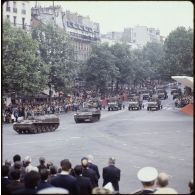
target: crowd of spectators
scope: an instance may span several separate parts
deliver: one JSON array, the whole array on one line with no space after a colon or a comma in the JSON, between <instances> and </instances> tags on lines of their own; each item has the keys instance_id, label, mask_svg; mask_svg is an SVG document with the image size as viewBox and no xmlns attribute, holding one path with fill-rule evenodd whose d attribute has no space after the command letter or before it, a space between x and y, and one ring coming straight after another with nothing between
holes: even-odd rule
<instances>
[{"instance_id":1,"label":"crowd of spectators","mask_svg":"<svg viewBox=\"0 0 195 195\"><path fill-rule=\"evenodd\" d=\"M60 167L58 167L51 162L47 162L44 157L39 158L39 164L36 166L33 164L30 156L26 156L22 162L20 155L16 154L13 158L13 162L6 161L2 166L2 194L57 194L105 194L120 194L119 182L120 182L121 173L120 169L115 166L115 160L113 157L108 159L108 166L104 167L102 171L103 185L99 184L100 175L99 171L98 166L93 163L93 156L91 155L82 158L80 163L79 163L73 167L69 159L65 159L60 161ZM157 169L153 167L143 167L138 171L137 176L139 180L142 187L134 192L130 192L130 194L179 194L174 188L169 187L169 182L170 176L166 173L163 172L159 173ZM190 180L188 186L185 188L189 187L188 191L189 195L193 193L193 180Z\"/></svg>"},{"instance_id":2,"label":"crowd of spectators","mask_svg":"<svg viewBox=\"0 0 195 195\"><path fill-rule=\"evenodd\" d=\"M71 111L76 111L81 104L82 104L84 100L79 98L76 98L72 99L65 99L60 101L56 100L55 100L51 102L29 102L13 104L11 102L8 106L4 105L3 108L3 122L6 123L10 123L18 120L19 117L23 117L21 118L26 119L30 116L40 115L47 114L59 114L64 112L65 113Z\"/></svg>"},{"instance_id":3,"label":"crowd of spectators","mask_svg":"<svg viewBox=\"0 0 195 195\"><path fill-rule=\"evenodd\" d=\"M189 104L192 104L193 102L193 96L191 95L183 95L181 96L177 98L176 98L175 102L175 106L179 108L181 108Z\"/></svg>"}]
</instances>

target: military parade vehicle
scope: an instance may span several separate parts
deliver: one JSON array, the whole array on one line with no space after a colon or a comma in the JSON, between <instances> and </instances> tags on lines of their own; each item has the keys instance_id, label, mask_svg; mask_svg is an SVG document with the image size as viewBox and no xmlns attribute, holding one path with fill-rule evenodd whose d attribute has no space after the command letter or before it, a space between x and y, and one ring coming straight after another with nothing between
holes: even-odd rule
<instances>
[{"instance_id":1,"label":"military parade vehicle","mask_svg":"<svg viewBox=\"0 0 195 195\"><path fill-rule=\"evenodd\" d=\"M17 133L22 134L34 134L39 133L50 132L55 131L58 127L60 123L59 121L59 117L53 114L49 114L51 115L41 115L29 116L28 119L16 122L13 124L13 128Z\"/></svg>"},{"instance_id":2,"label":"military parade vehicle","mask_svg":"<svg viewBox=\"0 0 195 195\"><path fill-rule=\"evenodd\" d=\"M98 109L96 102L95 104L90 102L84 102L83 106L78 110L76 112L74 115L74 119L76 123L84 122L87 121L94 122L100 120L101 114L99 107Z\"/></svg>"},{"instance_id":3,"label":"military parade vehicle","mask_svg":"<svg viewBox=\"0 0 195 195\"><path fill-rule=\"evenodd\" d=\"M157 89L156 91L156 95L157 94L159 99L161 100L164 99L164 100L168 98L168 96L166 90L159 88L161 89Z\"/></svg>"},{"instance_id":4,"label":"military parade vehicle","mask_svg":"<svg viewBox=\"0 0 195 195\"><path fill-rule=\"evenodd\" d=\"M122 101L118 99L114 98L115 99L111 98L110 102L108 102L108 111L109 111L113 110L111 111L117 110L117 111L122 109Z\"/></svg>"},{"instance_id":5,"label":"military parade vehicle","mask_svg":"<svg viewBox=\"0 0 195 195\"><path fill-rule=\"evenodd\" d=\"M176 86L173 86L171 89L171 95L173 95L173 93L181 93L181 89Z\"/></svg>"},{"instance_id":6,"label":"military parade vehicle","mask_svg":"<svg viewBox=\"0 0 195 195\"><path fill-rule=\"evenodd\" d=\"M129 112L131 110L141 110L143 106L142 103L142 101L141 101L139 96L135 96L131 99L130 99L128 108Z\"/></svg>"},{"instance_id":7,"label":"military parade vehicle","mask_svg":"<svg viewBox=\"0 0 195 195\"><path fill-rule=\"evenodd\" d=\"M158 110L162 109L161 101L158 99L158 96L151 96L153 97L149 99L148 102L147 108L148 112L150 110Z\"/></svg>"},{"instance_id":8,"label":"military parade vehicle","mask_svg":"<svg viewBox=\"0 0 195 195\"><path fill-rule=\"evenodd\" d=\"M149 99L151 94L150 94L149 90L140 90L139 93L141 96L142 94L143 100L148 100Z\"/></svg>"},{"instance_id":9,"label":"military parade vehicle","mask_svg":"<svg viewBox=\"0 0 195 195\"><path fill-rule=\"evenodd\" d=\"M173 100L181 96L181 93L178 91L176 91L172 93L173 97Z\"/></svg>"}]
</instances>

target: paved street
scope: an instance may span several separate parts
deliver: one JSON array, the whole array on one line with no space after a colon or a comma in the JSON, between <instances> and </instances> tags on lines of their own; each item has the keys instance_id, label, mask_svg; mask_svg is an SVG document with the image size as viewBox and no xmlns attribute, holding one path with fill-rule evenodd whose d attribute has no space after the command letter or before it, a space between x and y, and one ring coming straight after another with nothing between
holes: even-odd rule
<instances>
[{"instance_id":1,"label":"paved street","mask_svg":"<svg viewBox=\"0 0 195 195\"><path fill-rule=\"evenodd\" d=\"M87 154L94 154L94 163L99 166L100 173L102 173L102 168L107 165L108 158L112 156L116 158L116 164L121 170L120 193L126 193L131 192L141 187L136 175L138 170L142 167L147 166L155 166L160 172L164 171L171 175L170 186L174 187L179 193L188 193L187 183L193 176L193 121L192 117L185 115L173 106L173 102L169 93L169 99L163 101L163 109L159 111L147 111L146 109L139 111L128 111L126 105L125 110L119 111L112 111L102 110L101 121L94 123L84 123L76 124L73 119L73 112L60 115L60 127L54 132L50 133L22 135L17 134L13 129L11 124L5 124L2 129L2 156L3 160L7 159L12 160L13 154L19 153L23 158L27 155L31 156L34 165L38 165L38 157L43 156L50 161L59 166L60 160L65 158L69 158L74 166L80 163L80 159ZM102 186L102 177L99 182Z\"/></svg>"}]
</instances>

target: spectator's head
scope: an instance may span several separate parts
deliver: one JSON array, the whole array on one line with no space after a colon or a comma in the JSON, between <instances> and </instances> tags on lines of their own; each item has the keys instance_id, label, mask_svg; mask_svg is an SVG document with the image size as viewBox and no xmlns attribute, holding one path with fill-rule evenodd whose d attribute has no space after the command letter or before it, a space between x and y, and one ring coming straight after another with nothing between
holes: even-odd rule
<instances>
[{"instance_id":1,"label":"spectator's head","mask_svg":"<svg viewBox=\"0 0 195 195\"><path fill-rule=\"evenodd\" d=\"M88 162L92 163L94 159L93 155L89 154L88 156L87 154Z\"/></svg>"},{"instance_id":2,"label":"spectator's head","mask_svg":"<svg viewBox=\"0 0 195 195\"><path fill-rule=\"evenodd\" d=\"M193 180L194 179L190 180L188 184L189 190L191 192L193 192Z\"/></svg>"},{"instance_id":3,"label":"spectator's head","mask_svg":"<svg viewBox=\"0 0 195 195\"><path fill-rule=\"evenodd\" d=\"M10 174L12 179L15 180L19 180L20 178L20 173L21 175L20 170L16 169L13 169Z\"/></svg>"},{"instance_id":4,"label":"spectator's head","mask_svg":"<svg viewBox=\"0 0 195 195\"><path fill-rule=\"evenodd\" d=\"M72 166L70 161L67 159L65 159L61 161L61 165L62 171L67 171L67 172L71 170L71 166Z\"/></svg>"},{"instance_id":5,"label":"spectator's head","mask_svg":"<svg viewBox=\"0 0 195 195\"><path fill-rule=\"evenodd\" d=\"M78 176L82 174L82 166L80 165L76 165L74 168L74 173Z\"/></svg>"},{"instance_id":6,"label":"spectator's head","mask_svg":"<svg viewBox=\"0 0 195 195\"><path fill-rule=\"evenodd\" d=\"M2 177L4 177L8 176L9 171L9 167L7 165L3 165L1 168L2 173Z\"/></svg>"},{"instance_id":7,"label":"spectator's head","mask_svg":"<svg viewBox=\"0 0 195 195\"><path fill-rule=\"evenodd\" d=\"M157 185L160 187L166 187L168 185L170 176L167 174L163 172L159 173L157 180Z\"/></svg>"},{"instance_id":8,"label":"spectator's head","mask_svg":"<svg viewBox=\"0 0 195 195\"><path fill-rule=\"evenodd\" d=\"M108 164L111 165L115 165L115 160L116 162L115 158L111 157L110 159L109 157Z\"/></svg>"},{"instance_id":9,"label":"spectator's head","mask_svg":"<svg viewBox=\"0 0 195 195\"><path fill-rule=\"evenodd\" d=\"M164 188L160 188L155 191L154 194L178 194L178 193L175 189L167 187L162 187Z\"/></svg>"},{"instance_id":10,"label":"spectator's head","mask_svg":"<svg viewBox=\"0 0 195 195\"><path fill-rule=\"evenodd\" d=\"M113 194L112 191L109 190L102 187L96 187L92 189L92 194Z\"/></svg>"},{"instance_id":11,"label":"spectator's head","mask_svg":"<svg viewBox=\"0 0 195 195\"><path fill-rule=\"evenodd\" d=\"M16 169L20 169L22 166L22 162L20 161L15 161L14 164L14 168Z\"/></svg>"},{"instance_id":12,"label":"spectator's head","mask_svg":"<svg viewBox=\"0 0 195 195\"><path fill-rule=\"evenodd\" d=\"M137 174L138 179L140 180L144 187L153 187L155 183L155 179L156 180L158 175L158 171L153 167L145 167L141 169L140 169Z\"/></svg>"},{"instance_id":13,"label":"spectator's head","mask_svg":"<svg viewBox=\"0 0 195 195\"><path fill-rule=\"evenodd\" d=\"M7 167L11 167L11 161L7 160L5 160L5 164Z\"/></svg>"},{"instance_id":14,"label":"spectator's head","mask_svg":"<svg viewBox=\"0 0 195 195\"><path fill-rule=\"evenodd\" d=\"M27 166L25 170L27 174L28 172L32 171L39 172L39 169L37 167L33 166L28 166L28 168Z\"/></svg>"},{"instance_id":15,"label":"spectator's head","mask_svg":"<svg viewBox=\"0 0 195 195\"><path fill-rule=\"evenodd\" d=\"M49 170L50 168L50 174L53 175L57 174L57 168L54 166L50 166Z\"/></svg>"},{"instance_id":16,"label":"spectator's head","mask_svg":"<svg viewBox=\"0 0 195 195\"><path fill-rule=\"evenodd\" d=\"M18 154L17 154L13 156L13 162L20 161L21 161L21 156Z\"/></svg>"},{"instance_id":17,"label":"spectator's head","mask_svg":"<svg viewBox=\"0 0 195 195\"><path fill-rule=\"evenodd\" d=\"M87 168L88 166L88 158L87 157L83 157L81 160L81 163L82 167Z\"/></svg>"},{"instance_id":18,"label":"spectator's head","mask_svg":"<svg viewBox=\"0 0 195 195\"><path fill-rule=\"evenodd\" d=\"M42 181L43 181L47 180L49 175L49 171L46 169L41 169L40 172L40 176Z\"/></svg>"},{"instance_id":19,"label":"spectator's head","mask_svg":"<svg viewBox=\"0 0 195 195\"><path fill-rule=\"evenodd\" d=\"M43 165L45 164L45 158L44 157L40 157L39 160L40 164Z\"/></svg>"},{"instance_id":20,"label":"spectator's head","mask_svg":"<svg viewBox=\"0 0 195 195\"><path fill-rule=\"evenodd\" d=\"M63 188L57 187L48 187L50 188L45 188L38 191L37 194L69 194L69 191Z\"/></svg>"},{"instance_id":21,"label":"spectator's head","mask_svg":"<svg viewBox=\"0 0 195 195\"><path fill-rule=\"evenodd\" d=\"M27 167L31 162L31 157L30 156L26 156L24 159L24 162Z\"/></svg>"},{"instance_id":22,"label":"spectator's head","mask_svg":"<svg viewBox=\"0 0 195 195\"><path fill-rule=\"evenodd\" d=\"M26 188L33 188L33 189L39 184L40 180L40 174L38 172L34 171L31 171L25 175L24 179L24 183Z\"/></svg>"}]
</instances>

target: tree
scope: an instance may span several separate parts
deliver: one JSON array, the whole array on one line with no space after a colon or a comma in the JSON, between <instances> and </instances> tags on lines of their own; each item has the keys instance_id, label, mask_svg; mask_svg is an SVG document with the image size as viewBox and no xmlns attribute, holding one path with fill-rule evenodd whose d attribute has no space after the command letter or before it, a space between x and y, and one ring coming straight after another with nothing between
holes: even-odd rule
<instances>
[{"instance_id":1,"label":"tree","mask_svg":"<svg viewBox=\"0 0 195 195\"><path fill-rule=\"evenodd\" d=\"M163 70L162 70L164 74L169 76L170 77L174 75L181 75L192 76L193 72L193 33L191 28L188 29L188 30L184 27L178 27L178 28L171 32L168 36L165 41L164 48L165 54Z\"/></svg>"},{"instance_id":2,"label":"tree","mask_svg":"<svg viewBox=\"0 0 195 195\"><path fill-rule=\"evenodd\" d=\"M83 71L83 75L85 75L85 80L87 84L87 88L88 88L97 92L96 93L100 91L100 93L104 94L108 86L108 84L115 80L119 73L118 69L115 65L115 58L111 53L109 50L109 46L106 44L99 44L101 45L96 45L92 47L92 52L91 56L88 60Z\"/></svg>"},{"instance_id":3,"label":"tree","mask_svg":"<svg viewBox=\"0 0 195 195\"><path fill-rule=\"evenodd\" d=\"M143 55L144 69L145 69L147 73L146 77L152 78L155 79L159 77L160 77L161 71L160 67L163 65L163 60L164 56L163 45L159 43L154 42L151 42L147 43L145 47L144 47L142 51Z\"/></svg>"},{"instance_id":4,"label":"tree","mask_svg":"<svg viewBox=\"0 0 195 195\"><path fill-rule=\"evenodd\" d=\"M11 27L10 23L6 21L3 24L3 64L2 68L3 74L3 92L17 92L15 93L22 96L25 95L32 95L36 93L40 92L44 89L46 84L45 79L48 73L48 69L46 65L42 62L40 58L37 54L38 47L37 42L33 41L32 36L21 29Z\"/></svg>"},{"instance_id":5,"label":"tree","mask_svg":"<svg viewBox=\"0 0 195 195\"><path fill-rule=\"evenodd\" d=\"M129 84L133 74L132 63L129 47L125 44L121 44L117 43L118 44L112 45L110 49L112 53L115 57L115 63L116 65L119 70L119 74L117 78L116 87L116 92L118 92L118 86L119 84L123 85L125 84Z\"/></svg>"},{"instance_id":6,"label":"tree","mask_svg":"<svg viewBox=\"0 0 195 195\"><path fill-rule=\"evenodd\" d=\"M74 62L74 55L73 46L68 35L66 34L64 30L59 28L53 24L43 25L45 24L41 24L36 27L33 28L33 30L32 34L33 38L39 42L39 47L40 55L43 60L45 63L50 65L51 67L50 71L48 75L48 80L47 78L48 85L50 88L52 84L53 85L55 90L58 91L62 91L65 93L69 93L72 89L74 85L74 77L76 73L76 68L77 63Z\"/></svg>"}]
</instances>

